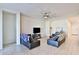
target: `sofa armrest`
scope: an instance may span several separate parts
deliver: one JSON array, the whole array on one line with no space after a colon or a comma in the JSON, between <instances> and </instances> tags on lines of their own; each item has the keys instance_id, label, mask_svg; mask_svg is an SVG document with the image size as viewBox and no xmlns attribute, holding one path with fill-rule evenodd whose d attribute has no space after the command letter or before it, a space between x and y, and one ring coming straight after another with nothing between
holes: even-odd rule
<instances>
[{"instance_id":1,"label":"sofa armrest","mask_svg":"<svg viewBox=\"0 0 79 59\"><path fill-rule=\"evenodd\" d=\"M30 44L31 47L28 49L31 49L35 47L40 46L40 40L37 40L31 43Z\"/></svg>"},{"instance_id":2,"label":"sofa armrest","mask_svg":"<svg viewBox=\"0 0 79 59\"><path fill-rule=\"evenodd\" d=\"M50 45L58 47L58 42L53 40L47 40L47 44Z\"/></svg>"},{"instance_id":3,"label":"sofa armrest","mask_svg":"<svg viewBox=\"0 0 79 59\"><path fill-rule=\"evenodd\" d=\"M58 45L60 46L61 44L65 42L65 38L64 38L60 41L59 41Z\"/></svg>"}]
</instances>

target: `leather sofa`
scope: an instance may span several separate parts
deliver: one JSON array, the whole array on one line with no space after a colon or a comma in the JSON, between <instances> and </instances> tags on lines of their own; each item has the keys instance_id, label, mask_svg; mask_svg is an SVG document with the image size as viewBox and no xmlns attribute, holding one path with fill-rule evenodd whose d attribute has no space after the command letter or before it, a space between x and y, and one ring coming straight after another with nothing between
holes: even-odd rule
<instances>
[{"instance_id":1,"label":"leather sofa","mask_svg":"<svg viewBox=\"0 0 79 59\"><path fill-rule=\"evenodd\" d=\"M34 48L40 46L40 40L34 39L34 38L33 39L31 35L30 36L29 35L23 34L21 35L21 37L20 37L20 43L29 48L29 49L33 49ZM29 38L28 38L29 37ZM28 39L28 40L27 40Z\"/></svg>"},{"instance_id":2,"label":"leather sofa","mask_svg":"<svg viewBox=\"0 0 79 59\"><path fill-rule=\"evenodd\" d=\"M53 36L47 40L47 44L53 46L58 47L63 43L65 42L65 33L64 32L60 33L56 34L57 33L53 34L55 36Z\"/></svg>"}]
</instances>

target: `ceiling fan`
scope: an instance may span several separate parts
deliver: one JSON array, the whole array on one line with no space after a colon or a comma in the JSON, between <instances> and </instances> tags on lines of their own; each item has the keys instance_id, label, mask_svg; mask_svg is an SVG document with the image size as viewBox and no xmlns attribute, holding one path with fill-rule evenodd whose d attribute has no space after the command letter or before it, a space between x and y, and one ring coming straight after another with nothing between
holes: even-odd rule
<instances>
[{"instance_id":1,"label":"ceiling fan","mask_svg":"<svg viewBox=\"0 0 79 59\"><path fill-rule=\"evenodd\" d=\"M48 19L55 18L56 17L56 13L48 12L43 12L42 11L41 16L43 19Z\"/></svg>"}]
</instances>

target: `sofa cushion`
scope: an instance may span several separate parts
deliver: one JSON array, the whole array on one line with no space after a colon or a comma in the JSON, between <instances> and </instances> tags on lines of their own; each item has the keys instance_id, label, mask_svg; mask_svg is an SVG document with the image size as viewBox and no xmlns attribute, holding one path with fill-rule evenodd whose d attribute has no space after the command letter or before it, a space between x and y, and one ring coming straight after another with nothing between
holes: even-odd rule
<instances>
[{"instance_id":1,"label":"sofa cushion","mask_svg":"<svg viewBox=\"0 0 79 59\"><path fill-rule=\"evenodd\" d=\"M64 33L62 34L60 34L58 40L56 41L62 41L63 40L65 36L64 37Z\"/></svg>"},{"instance_id":2,"label":"sofa cushion","mask_svg":"<svg viewBox=\"0 0 79 59\"><path fill-rule=\"evenodd\" d=\"M52 37L57 36L54 34L52 34Z\"/></svg>"},{"instance_id":3,"label":"sofa cushion","mask_svg":"<svg viewBox=\"0 0 79 59\"><path fill-rule=\"evenodd\" d=\"M57 47L58 46L58 42L56 41L55 41L51 40L53 41L49 40L47 42L48 45L56 46Z\"/></svg>"},{"instance_id":4,"label":"sofa cushion","mask_svg":"<svg viewBox=\"0 0 79 59\"><path fill-rule=\"evenodd\" d=\"M22 33L20 36L20 39L25 41L25 42L29 41L29 36L26 34Z\"/></svg>"},{"instance_id":5,"label":"sofa cushion","mask_svg":"<svg viewBox=\"0 0 79 59\"><path fill-rule=\"evenodd\" d=\"M55 35L59 35L61 33L59 32L55 32Z\"/></svg>"},{"instance_id":6,"label":"sofa cushion","mask_svg":"<svg viewBox=\"0 0 79 59\"><path fill-rule=\"evenodd\" d=\"M60 37L56 36L53 36L55 37L51 38L52 40L57 41L57 39Z\"/></svg>"}]
</instances>

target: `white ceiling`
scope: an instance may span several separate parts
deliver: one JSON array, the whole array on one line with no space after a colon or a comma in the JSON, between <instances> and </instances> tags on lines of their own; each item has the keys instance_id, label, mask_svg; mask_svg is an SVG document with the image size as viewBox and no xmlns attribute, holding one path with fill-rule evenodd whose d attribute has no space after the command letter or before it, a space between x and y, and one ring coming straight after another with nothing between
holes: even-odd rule
<instances>
[{"instance_id":1,"label":"white ceiling","mask_svg":"<svg viewBox=\"0 0 79 59\"><path fill-rule=\"evenodd\" d=\"M41 13L45 11L50 12L53 14L56 13L56 16L63 16L67 15L71 13L75 13L73 12L79 13L79 4L77 3L73 4L75 3L71 4L70 2L70 4L66 3L15 3L17 4L8 3L6 4L5 2L4 4L0 4L0 8L11 9L9 10L20 11L22 13L30 16L39 17Z\"/></svg>"}]
</instances>

